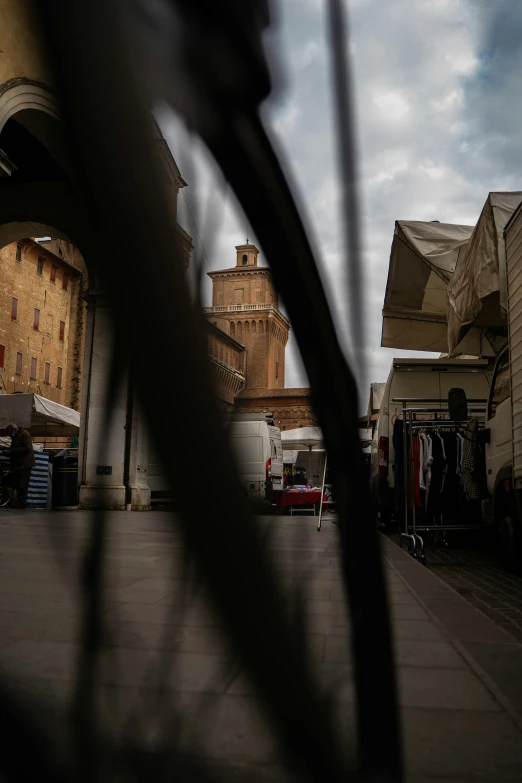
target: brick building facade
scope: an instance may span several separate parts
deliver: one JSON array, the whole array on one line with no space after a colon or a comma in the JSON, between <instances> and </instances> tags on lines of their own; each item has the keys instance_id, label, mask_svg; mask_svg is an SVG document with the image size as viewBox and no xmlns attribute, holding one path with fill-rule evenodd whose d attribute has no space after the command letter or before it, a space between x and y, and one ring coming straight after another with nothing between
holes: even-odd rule
<instances>
[{"instance_id":1,"label":"brick building facade","mask_svg":"<svg viewBox=\"0 0 522 783\"><path fill-rule=\"evenodd\" d=\"M83 338L84 307L81 297L83 271L70 263L60 254L52 252L49 245L29 239L23 239L0 248L0 385L3 393L32 392L79 410L81 394L81 373L83 362Z\"/></svg>"}]
</instances>

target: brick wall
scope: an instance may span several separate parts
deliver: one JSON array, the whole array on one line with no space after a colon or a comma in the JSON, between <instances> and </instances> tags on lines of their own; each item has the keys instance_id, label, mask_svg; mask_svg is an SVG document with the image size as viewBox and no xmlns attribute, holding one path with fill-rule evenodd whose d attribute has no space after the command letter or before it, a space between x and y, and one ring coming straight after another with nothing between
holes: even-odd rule
<instances>
[{"instance_id":1,"label":"brick wall","mask_svg":"<svg viewBox=\"0 0 522 783\"><path fill-rule=\"evenodd\" d=\"M285 389L283 394L279 395L276 390L271 390L267 393L254 396L256 390L246 390L238 395L236 399L236 413L254 413L269 412L273 413L276 425L283 431L308 426L316 426L318 422L311 403L310 393L308 389Z\"/></svg>"},{"instance_id":2,"label":"brick wall","mask_svg":"<svg viewBox=\"0 0 522 783\"><path fill-rule=\"evenodd\" d=\"M82 305L79 300L82 279L80 274L76 275L60 258L49 253L46 248L26 239L0 248L0 345L5 346L4 366L0 373L3 392L34 392L70 407L77 394L73 373L75 351L78 341L78 322L82 317ZM12 318L12 298L18 299L18 310L16 319ZM51 281L51 266L56 266L56 282ZM39 328L35 329L35 309L39 310ZM69 275L67 291L63 288L64 273ZM60 339L60 321L65 324L63 340ZM58 382L58 367L62 370L61 387ZM39 275L38 259L43 259L43 267ZM22 355L21 366L17 366L17 353ZM49 367L48 383L46 381L46 363ZM36 359L36 373L32 371Z\"/></svg>"}]
</instances>

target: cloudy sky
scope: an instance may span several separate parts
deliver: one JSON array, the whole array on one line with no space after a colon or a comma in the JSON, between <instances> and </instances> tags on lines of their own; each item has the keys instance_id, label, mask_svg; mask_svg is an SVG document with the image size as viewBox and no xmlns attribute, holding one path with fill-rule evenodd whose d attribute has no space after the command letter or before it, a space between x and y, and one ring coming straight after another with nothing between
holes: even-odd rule
<instances>
[{"instance_id":1,"label":"cloudy sky","mask_svg":"<svg viewBox=\"0 0 522 783\"><path fill-rule=\"evenodd\" d=\"M489 191L522 189L520 98L520 41L522 4L504 0L350 0L352 64L355 87L365 281L367 375L371 381L386 380L392 356L401 352L380 348L381 314L395 219L434 220L474 225ZM323 276L343 346L349 347L345 256L340 226L339 195L324 0L281 0L273 6L277 23L267 35L267 46L278 51L277 92L262 111L286 160L286 166L298 189L309 232L318 251ZM234 246L246 240L246 223L231 197L227 196L204 153L193 147L194 155L187 157L175 124L167 119L161 123L188 184L180 201L180 220L193 237L196 250L204 254L207 268L224 268L235 264ZM308 385L292 338L287 349L286 386ZM205 290L206 303L210 303L210 285Z\"/></svg>"}]
</instances>

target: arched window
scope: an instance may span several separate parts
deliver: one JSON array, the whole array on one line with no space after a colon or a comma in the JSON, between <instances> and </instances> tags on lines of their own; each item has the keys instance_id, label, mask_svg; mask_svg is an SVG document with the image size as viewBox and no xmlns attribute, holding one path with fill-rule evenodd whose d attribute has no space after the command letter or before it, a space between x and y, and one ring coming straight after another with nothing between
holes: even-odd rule
<instances>
[{"instance_id":1,"label":"arched window","mask_svg":"<svg viewBox=\"0 0 522 783\"><path fill-rule=\"evenodd\" d=\"M263 334L264 330L264 324L262 320L260 320L259 323L259 333L262 334Z\"/></svg>"},{"instance_id":2,"label":"arched window","mask_svg":"<svg viewBox=\"0 0 522 783\"><path fill-rule=\"evenodd\" d=\"M255 334L256 332L256 322L254 321L252 321L252 333Z\"/></svg>"},{"instance_id":3,"label":"arched window","mask_svg":"<svg viewBox=\"0 0 522 783\"><path fill-rule=\"evenodd\" d=\"M242 257L242 263L243 265L247 265L247 260L248 262L247 256L245 253Z\"/></svg>"},{"instance_id":4,"label":"arched window","mask_svg":"<svg viewBox=\"0 0 522 783\"><path fill-rule=\"evenodd\" d=\"M243 334L242 329L242 323L240 320L237 324L237 335L238 339L242 338Z\"/></svg>"},{"instance_id":5,"label":"arched window","mask_svg":"<svg viewBox=\"0 0 522 783\"><path fill-rule=\"evenodd\" d=\"M244 326L244 333L245 335L249 335L250 327L250 325L248 321L245 321Z\"/></svg>"},{"instance_id":6,"label":"arched window","mask_svg":"<svg viewBox=\"0 0 522 783\"><path fill-rule=\"evenodd\" d=\"M235 337L235 324L234 322L230 322L230 336Z\"/></svg>"}]
</instances>

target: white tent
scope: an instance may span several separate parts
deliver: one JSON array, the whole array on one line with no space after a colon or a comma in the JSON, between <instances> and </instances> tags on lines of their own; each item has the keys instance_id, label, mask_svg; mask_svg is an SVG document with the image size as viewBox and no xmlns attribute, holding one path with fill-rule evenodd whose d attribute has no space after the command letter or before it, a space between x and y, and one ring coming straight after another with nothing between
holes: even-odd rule
<instances>
[{"instance_id":1,"label":"white tent","mask_svg":"<svg viewBox=\"0 0 522 783\"><path fill-rule=\"evenodd\" d=\"M391 250L388 276L383 311L383 321L381 345L385 347L439 352L447 350L447 314L446 289L453 275L460 254L472 235L473 227L436 222L404 221L396 221Z\"/></svg>"},{"instance_id":2,"label":"white tent","mask_svg":"<svg viewBox=\"0 0 522 783\"><path fill-rule=\"evenodd\" d=\"M506 282L506 260L504 240L504 229L511 216L522 200L522 192L501 192L489 194L479 219L468 244L466 251L459 260L455 273L448 287L447 295L448 303L448 348L449 354L461 353L459 344L471 329L484 328L492 329L506 326L507 295Z\"/></svg>"},{"instance_id":3,"label":"white tent","mask_svg":"<svg viewBox=\"0 0 522 783\"><path fill-rule=\"evenodd\" d=\"M4 430L10 422L30 430L32 437L70 437L78 435L80 424L80 414L74 410L33 393L14 394L0 395L0 430Z\"/></svg>"}]
</instances>

